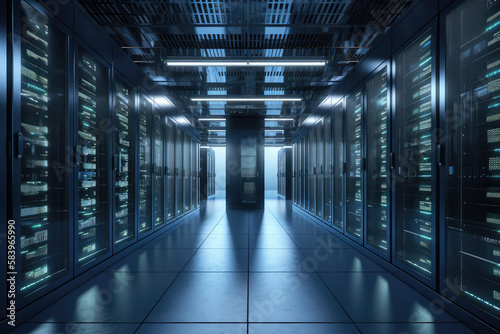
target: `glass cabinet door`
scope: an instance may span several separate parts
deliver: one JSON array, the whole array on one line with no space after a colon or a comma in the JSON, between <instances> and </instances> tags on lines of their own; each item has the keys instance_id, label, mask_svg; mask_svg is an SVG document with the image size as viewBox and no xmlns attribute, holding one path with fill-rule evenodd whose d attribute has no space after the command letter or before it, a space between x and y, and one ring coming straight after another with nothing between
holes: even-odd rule
<instances>
[{"instance_id":1,"label":"glass cabinet door","mask_svg":"<svg viewBox=\"0 0 500 334\"><path fill-rule=\"evenodd\" d=\"M445 268L447 288L452 292L483 310L500 320L500 140L500 51L498 41L500 30L498 20L500 9L498 2L489 1L468 0L446 16L446 115L446 139L444 143L446 156L443 177L446 181L445 198L446 247Z\"/></svg>"},{"instance_id":2,"label":"glass cabinet door","mask_svg":"<svg viewBox=\"0 0 500 334\"><path fill-rule=\"evenodd\" d=\"M307 162L307 156L306 152L307 142L307 137L303 136L301 140L301 171L302 169L301 178L301 207L305 209L306 209L307 205L307 193L308 195L307 186L308 175Z\"/></svg>"},{"instance_id":3,"label":"glass cabinet door","mask_svg":"<svg viewBox=\"0 0 500 334\"><path fill-rule=\"evenodd\" d=\"M185 133L184 132L183 153L183 172L184 194L184 212L190 211L191 207L191 140L190 136Z\"/></svg>"},{"instance_id":4,"label":"glass cabinet door","mask_svg":"<svg viewBox=\"0 0 500 334\"><path fill-rule=\"evenodd\" d=\"M167 166L166 174L167 181L166 189L167 187L166 200L166 216L167 221L175 218L175 135L176 127L174 123L170 118L167 122L166 139L166 168Z\"/></svg>"},{"instance_id":5,"label":"glass cabinet door","mask_svg":"<svg viewBox=\"0 0 500 334\"><path fill-rule=\"evenodd\" d=\"M362 91L360 90L355 92L346 99L346 232L358 239L362 238L362 154L362 110L363 108Z\"/></svg>"},{"instance_id":6,"label":"glass cabinet door","mask_svg":"<svg viewBox=\"0 0 500 334\"><path fill-rule=\"evenodd\" d=\"M184 141L183 131L178 127L176 127L175 150L175 167L176 189L176 217L180 216L184 213L183 206L183 198L184 200L183 191L183 180L182 176L183 158L183 139Z\"/></svg>"},{"instance_id":7,"label":"glass cabinet door","mask_svg":"<svg viewBox=\"0 0 500 334\"><path fill-rule=\"evenodd\" d=\"M15 142L18 148L14 165L16 169L16 198L20 192L20 211L15 212L16 222L20 222L19 232L20 236L20 259L17 288L23 297L68 273L69 259L69 224L69 173L67 173L66 149L68 145L68 83L67 79L68 63L68 36L47 20L44 24L38 24L32 18L40 18L40 14L33 7L22 1L21 6L22 21L24 25L21 31L20 59L21 67L16 76L20 78L20 114L14 113L15 125L20 131L15 134Z\"/></svg>"},{"instance_id":8,"label":"glass cabinet door","mask_svg":"<svg viewBox=\"0 0 500 334\"><path fill-rule=\"evenodd\" d=\"M308 203L307 208L310 213L315 214L315 201L316 167L316 137L315 133L316 133L315 129L312 129L307 136L308 138L307 153L308 157L307 160L309 173L308 182Z\"/></svg>"},{"instance_id":9,"label":"glass cabinet door","mask_svg":"<svg viewBox=\"0 0 500 334\"><path fill-rule=\"evenodd\" d=\"M333 226L341 230L343 230L344 225L343 212L344 207L343 202L344 197L343 193L344 185L344 172L345 174L344 165L344 116L343 103L341 102L333 109L334 125L333 123L334 133L334 140L333 144L334 154L333 160L334 164L333 175Z\"/></svg>"},{"instance_id":10,"label":"glass cabinet door","mask_svg":"<svg viewBox=\"0 0 500 334\"><path fill-rule=\"evenodd\" d=\"M316 181L315 212L317 217L323 218L323 189L324 172L325 168L324 163L324 140L325 140L323 131L324 129L324 119L321 119L315 128L316 137L315 141L316 145Z\"/></svg>"},{"instance_id":11,"label":"glass cabinet door","mask_svg":"<svg viewBox=\"0 0 500 334\"><path fill-rule=\"evenodd\" d=\"M435 199L433 193L433 177L436 173L432 163L432 132L433 128L432 103L433 92L432 81L433 52L431 31L428 31L396 58L396 133L397 172L395 200L396 206L396 216L394 221L395 235L395 257L397 261L426 279L431 279L435 269L435 254L434 225L436 208L433 209Z\"/></svg>"},{"instance_id":12,"label":"glass cabinet door","mask_svg":"<svg viewBox=\"0 0 500 334\"><path fill-rule=\"evenodd\" d=\"M135 144L135 111L134 107L135 97L135 93L132 88L117 78L115 81L115 104L114 108L115 128L115 150L114 154L115 194L115 210L114 214L115 222L115 229L114 244L118 245L134 239L135 235L134 186L135 164L134 160Z\"/></svg>"},{"instance_id":13,"label":"glass cabinet door","mask_svg":"<svg viewBox=\"0 0 500 334\"><path fill-rule=\"evenodd\" d=\"M388 200L390 191L389 182L389 169L390 171L388 145L389 141L388 88L388 80L387 65L381 70L366 83L366 93L367 97L366 114L367 121L365 129L367 138L366 142L367 148L366 201L366 243L374 247L384 253L388 252L388 228L390 213L388 207Z\"/></svg>"},{"instance_id":14,"label":"glass cabinet door","mask_svg":"<svg viewBox=\"0 0 500 334\"><path fill-rule=\"evenodd\" d=\"M153 130L153 180L154 180L153 215L154 226L158 227L165 224L164 217L165 207L164 203L165 185L164 169L165 164L164 159L164 144L165 138L164 134L165 130L165 117L158 112L155 112L153 116L154 121Z\"/></svg>"},{"instance_id":15,"label":"glass cabinet door","mask_svg":"<svg viewBox=\"0 0 500 334\"><path fill-rule=\"evenodd\" d=\"M152 116L152 105L145 97L141 95L139 105L139 120L138 124L139 128L139 199L139 233L141 234L146 233L152 230L152 149L151 145L153 121Z\"/></svg>"},{"instance_id":16,"label":"glass cabinet door","mask_svg":"<svg viewBox=\"0 0 500 334\"><path fill-rule=\"evenodd\" d=\"M325 117L324 122L324 171L323 175L324 179L324 194L323 203L324 201L323 217L330 225L332 221L332 182L333 170L332 147L332 116L330 115Z\"/></svg>"},{"instance_id":17,"label":"glass cabinet door","mask_svg":"<svg viewBox=\"0 0 500 334\"><path fill-rule=\"evenodd\" d=\"M109 70L90 53L78 47L77 69L78 97L78 151L80 160L78 164L78 221L77 228L78 234L77 251L78 265L81 266L93 260L109 251L109 231L110 225L109 217L110 199L108 195L109 167L108 157L110 156L108 138L108 134L112 128L112 124L110 120L109 89Z\"/></svg>"}]
</instances>

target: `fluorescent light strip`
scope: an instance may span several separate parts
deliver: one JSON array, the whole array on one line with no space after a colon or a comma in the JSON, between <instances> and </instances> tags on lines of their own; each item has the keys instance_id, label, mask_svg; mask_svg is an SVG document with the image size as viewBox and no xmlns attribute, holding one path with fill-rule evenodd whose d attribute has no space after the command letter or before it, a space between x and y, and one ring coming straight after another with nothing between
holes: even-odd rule
<instances>
[{"instance_id":1,"label":"fluorescent light strip","mask_svg":"<svg viewBox=\"0 0 500 334\"><path fill-rule=\"evenodd\" d=\"M166 66L224 66L228 67L257 66L263 66L261 67L270 66L325 66L327 63L327 61L230 61L232 62L224 61L170 61L166 62Z\"/></svg>"},{"instance_id":2,"label":"fluorescent light strip","mask_svg":"<svg viewBox=\"0 0 500 334\"><path fill-rule=\"evenodd\" d=\"M226 119L224 118L199 118L198 121L226 121Z\"/></svg>"},{"instance_id":3,"label":"fluorescent light strip","mask_svg":"<svg viewBox=\"0 0 500 334\"><path fill-rule=\"evenodd\" d=\"M291 146L283 146L283 148L288 149L294 148Z\"/></svg>"},{"instance_id":4,"label":"fluorescent light strip","mask_svg":"<svg viewBox=\"0 0 500 334\"><path fill-rule=\"evenodd\" d=\"M293 118L266 118L265 121L292 121L295 119Z\"/></svg>"},{"instance_id":5,"label":"fluorescent light strip","mask_svg":"<svg viewBox=\"0 0 500 334\"><path fill-rule=\"evenodd\" d=\"M265 130L265 132L277 132L284 133L284 130Z\"/></svg>"},{"instance_id":6,"label":"fluorescent light strip","mask_svg":"<svg viewBox=\"0 0 500 334\"><path fill-rule=\"evenodd\" d=\"M200 146L200 149L208 149L211 147L207 146Z\"/></svg>"},{"instance_id":7,"label":"fluorescent light strip","mask_svg":"<svg viewBox=\"0 0 500 334\"><path fill-rule=\"evenodd\" d=\"M227 130L221 130L209 129L206 131L213 132L224 132Z\"/></svg>"},{"instance_id":8,"label":"fluorescent light strip","mask_svg":"<svg viewBox=\"0 0 500 334\"><path fill-rule=\"evenodd\" d=\"M298 101L296 102L302 101L302 98L291 98L279 97L275 97L269 96L271 97L247 98L232 98L228 97L224 98L224 97L217 98L207 97L198 98L194 97L190 100L194 102L217 101L227 101L242 102L275 101Z\"/></svg>"}]
</instances>

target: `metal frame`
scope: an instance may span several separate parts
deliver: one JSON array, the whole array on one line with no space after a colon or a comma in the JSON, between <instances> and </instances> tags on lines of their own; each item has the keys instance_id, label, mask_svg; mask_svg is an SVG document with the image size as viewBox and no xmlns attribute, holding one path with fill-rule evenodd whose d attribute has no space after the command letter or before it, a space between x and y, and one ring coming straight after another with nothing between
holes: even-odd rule
<instances>
[{"instance_id":1,"label":"metal frame","mask_svg":"<svg viewBox=\"0 0 500 334\"><path fill-rule=\"evenodd\" d=\"M392 130L391 147L395 150L399 141L397 137L397 128L396 91L396 59L418 40L423 35L429 31L431 32L431 47L436 56L432 57L431 63L433 69L437 69L437 59L438 55L437 44L437 18L425 25L410 39L399 48L392 56L391 74L392 94L391 98L392 122ZM437 286L438 272L437 274L438 262L437 251L439 247L437 218L438 214L434 214L431 221L433 226L432 237L432 241L434 245L432 252L432 273L430 279L418 272L400 262L396 258L397 250L395 246L396 242L396 228L394 223L391 234L391 263L395 266L431 288L435 290ZM437 70L433 70L431 76L432 95L431 102L431 108L432 120L431 131L437 128L437 88ZM436 150L433 146L431 157L431 164L433 171L431 181L434 195L438 189L436 162ZM393 223L397 220L397 209L395 201L398 196L397 191L393 183L394 190L391 202L392 207L391 214ZM432 212L437 213L439 196L435 195L432 202ZM397 169L398 161L399 157L396 152L395 156Z\"/></svg>"}]
</instances>

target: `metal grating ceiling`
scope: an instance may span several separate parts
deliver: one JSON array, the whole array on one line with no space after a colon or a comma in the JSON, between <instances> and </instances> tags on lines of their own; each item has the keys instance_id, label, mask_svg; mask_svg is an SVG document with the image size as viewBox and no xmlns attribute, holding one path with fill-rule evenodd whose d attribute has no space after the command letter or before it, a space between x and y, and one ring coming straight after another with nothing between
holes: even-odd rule
<instances>
[{"instance_id":1,"label":"metal grating ceiling","mask_svg":"<svg viewBox=\"0 0 500 334\"><path fill-rule=\"evenodd\" d=\"M328 94L369 50L374 39L385 32L390 26L411 4L412 0L387 0L379 1L357 0L244 0L78 0L84 9L98 22L151 78L164 88L167 95L177 108L195 117L231 114L290 116L297 120L316 108ZM167 67L165 62L175 60L208 60L328 60L326 67L267 67L263 68L241 67ZM189 98L196 95L239 96L281 95L301 96L302 102L230 103L192 103ZM289 137L298 122L280 122L285 131L285 137ZM209 138L205 130L210 124L196 122L204 139Z\"/></svg>"}]
</instances>

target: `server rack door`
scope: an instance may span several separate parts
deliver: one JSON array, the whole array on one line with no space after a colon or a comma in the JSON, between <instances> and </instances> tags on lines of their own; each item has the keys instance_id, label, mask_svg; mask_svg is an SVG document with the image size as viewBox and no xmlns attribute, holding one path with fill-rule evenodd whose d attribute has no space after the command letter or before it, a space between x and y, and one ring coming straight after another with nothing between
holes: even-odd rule
<instances>
[{"instance_id":1,"label":"server rack door","mask_svg":"<svg viewBox=\"0 0 500 334\"><path fill-rule=\"evenodd\" d=\"M184 212L190 211L191 207L191 177L190 173L191 169L191 140L190 136L186 133L184 133L183 156L183 171L184 193Z\"/></svg>"},{"instance_id":2,"label":"server rack door","mask_svg":"<svg viewBox=\"0 0 500 334\"><path fill-rule=\"evenodd\" d=\"M302 147L301 142L300 140L296 142L297 154L297 174L296 172L297 178L297 205L300 206L302 205L302 172L303 174L302 165Z\"/></svg>"},{"instance_id":3,"label":"server rack door","mask_svg":"<svg viewBox=\"0 0 500 334\"><path fill-rule=\"evenodd\" d=\"M308 176L307 159L308 158L307 151L307 136L304 136L301 140L301 151L302 177L301 200L301 206L303 209L307 209L308 195L307 187L308 183L308 179L309 175Z\"/></svg>"},{"instance_id":4,"label":"server rack door","mask_svg":"<svg viewBox=\"0 0 500 334\"><path fill-rule=\"evenodd\" d=\"M344 204L344 193L343 195L344 185L345 166L344 157L344 113L343 102L341 101L333 110L334 124L334 140L333 149L334 155L333 159L334 163L333 178L333 226L343 232L344 227L344 218L343 214Z\"/></svg>"},{"instance_id":5,"label":"server rack door","mask_svg":"<svg viewBox=\"0 0 500 334\"><path fill-rule=\"evenodd\" d=\"M297 148L297 144L293 142L292 147L292 183L292 202L293 204L297 204L297 184L296 180L297 166L297 151L296 153Z\"/></svg>"},{"instance_id":6,"label":"server rack door","mask_svg":"<svg viewBox=\"0 0 500 334\"><path fill-rule=\"evenodd\" d=\"M215 152L212 151L210 156L210 160L211 178L211 195L215 195L216 188L215 181L216 174L215 167Z\"/></svg>"},{"instance_id":7,"label":"server rack door","mask_svg":"<svg viewBox=\"0 0 500 334\"><path fill-rule=\"evenodd\" d=\"M165 116L159 111L155 110L153 114L153 171L153 215L154 229L158 228L165 224L165 207L164 203L165 189L165 179L164 172L165 160L164 153L165 131Z\"/></svg>"},{"instance_id":8,"label":"server rack door","mask_svg":"<svg viewBox=\"0 0 500 334\"><path fill-rule=\"evenodd\" d=\"M167 150L166 159L166 186L167 190L166 197L166 216L167 222L175 218L175 198L176 194L175 189L175 139L176 127L174 123L170 118L167 122L166 137L166 152Z\"/></svg>"},{"instance_id":9,"label":"server rack door","mask_svg":"<svg viewBox=\"0 0 500 334\"><path fill-rule=\"evenodd\" d=\"M111 139L109 135L112 130L109 81L110 70L98 56L78 45L76 69L77 94L78 98L77 111L77 128L78 140L77 153L79 158L78 167L78 187L76 200L78 209L75 249L78 267L77 272L83 270L83 266L94 264L109 254L110 248L110 204L111 200L109 184L111 177Z\"/></svg>"},{"instance_id":10,"label":"server rack door","mask_svg":"<svg viewBox=\"0 0 500 334\"><path fill-rule=\"evenodd\" d=\"M195 153L196 151L195 158L196 158L195 165L195 175L196 184L195 188L196 196L195 207L199 207L200 201L200 194L199 190L200 186L200 145L197 141L195 144Z\"/></svg>"},{"instance_id":11,"label":"server rack door","mask_svg":"<svg viewBox=\"0 0 500 334\"><path fill-rule=\"evenodd\" d=\"M317 164L316 157L316 130L313 128L308 135L308 166L309 170L308 187L308 204L307 208L310 213L315 214L315 201L316 167L316 162Z\"/></svg>"},{"instance_id":12,"label":"server rack door","mask_svg":"<svg viewBox=\"0 0 500 334\"><path fill-rule=\"evenodd\" d=\"M445 182L445 227L444 234L446 238L445 257L445 282L447 290L452 291L459 296L459 302L497 328L500 324L500 182L500 93L498 85L500 77L499 48L497 39L500 29L498 22L500 7L498 2L488 1L468 0L446 15L445 24L446 41L445 46L445 79L446 87L445 108L441 119L445 119L446 128L445 147L445 164L442 175ZM473 304L477 307L471 307L463 301Z\"/></svg>"},{"instance_id":13,"label":"server rack door","mask_svg":"<svg viewBox=\"0 0 500 334\"><path fill-rule=\"evenodd\" d=\"M366 120L365 125L367 166L366 179L365 236L365 243L383 254L388 254L389 248L389 233L390 213L389 209L390 183L390 173L389 144L390 140L389 129L389 83L388 66L387 64L366 82Z\"/></svg>"},{"instance_id":14,"label":"server rack door","mask_svg":"<svg viewBox=\"0 0 500 334\"><path fill-rule=\"evenodd\" d=\"M135 200L134 196L135 192L135 186L134 182L135 178L135 126L136 122L135 117L135 92L131 85L126 83L123 79L119 78L115 71L114 90L114 158L113 162L114 176L114 246L115 248L130 242L136 240L135 209Z\"/></svg>"},{"instance_id":15,"label":"server rack door","mask_svg":"<svg viewBox=\"0 0 500 334\"><path fill-rule=\"evenodd\" d=\"M56 286L69 277L71 267L69 241L70 229L70 190L72 161L66 160L66 150L72 141L67 137L71 126L68 83L69 58L68 54L70 41L67 32L48 20L41 24L36 23L31 19L35 17L41 18L41 13L24 1L14 4L14 32L20 35L20 43L13 44L11 63L13 67L11 92L12 104L11 122L12 129L13 157L9 176L11 193L8 230L15 226L17 251L15 264L4 261L6 272L17 272L16 306L25 305L47 291L48 286ZM7 232L7 221L5 223L3 232ZM16 26L22 22L24 27Z\"/></svg>"},{"instance_id":16,"label":"server rack door","mask_svg":"<svg viewBox=\"0 0 500 334\"><path fill-rule=\"evenodd\" d=\"M316 146L316 185L315 189L316 193L315 200L315 212L317 217L323 218L323 193L324 189L323 185L324 179L324 141L324 117L318 123L315 128L315 132L316 136L315 140Z\"/></svg>"},{"instance_id":17,"label":"server rack door","mask_svg":"<svg viewBox=\"0 0 500 334\"><path fill-rule=\"evenodd\" d=\"M152 143L152 130L153 126L152 109L152 103L143 95L140 96L138 115L139 119L139 189L139 235L145 235L153 230L152 217Z\"/></svg>"},{"instance_id":18,"label":"server rack door","mask_svg":"<svg viewBox=\"0 0 500 334\"><path fill-rule=\"evenodd\" d=\"M191 189L190 193L191 198L190 207L191 209L195 209L197 205L197 144L192 138L191 141L191 168L190 172L191 182Z\"/></svg>"},{"instance_id":19,"label":"server rack door","mask_svg":"<svg viewBox=\"0 0 500 334\"><path fill-rule=\"evenodd\" d=\"M362 149L362 125L363 99L362 90L358 89L346 99L346 233L354 237L358 241L362 242L362 173L364 168L363 164Z\"/></svg>"},{"instance_id":20,"label":"server rack door","mask_svg":"<svg viewBox=\"0 0 500 334\"><path fill-rule=\"evenodd\" d=\"M432 137L433 130L436 126L435 113L435 99L433 71L435 60L435 38L429 29L395 58L395 115L396 119L395 136L397 160L396 191L395 195L394 246L395 263L401 266L429 285L435 285L436 249L435 228L436 198L434 194L434 189L436 170L433 159L434 145Z\"/></svg>"},{"instance_id":21,"label":"server rack door","mask_svg":"<svg viewBox=\"0 0 500 334\"><path fill-rule=\"evenodd\" d=\"M175 150L175 162L176 192L176 218L182 215L184 211L183 208L183 181L182 177L183 153L183 131L178 127L176 127Z\"/></svg>"},{"instance_id":22,"label":"server rack door","mask_svg":"<svg viewBox=\"0 0 500 334\"><path fill-rule=\"evenodd\" d=\"M281 183L281 149L277 154L277 191L278 194L281 195L281 187L280 189Z\"/></svg>"},{"instance_id":23,"label":"server rack door","mask_svg":"<svg viewBox=\"0 0 500 334\"><path fill-rule=\"evenodd\" d=\"M333 168L332 147L332 115L327 115L324 120L324 159L324 197L323 202L324 206L323 213L323 217L328 223L330 226L332 223L332 184Z\"/></svg>"}]
</instances>

